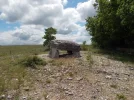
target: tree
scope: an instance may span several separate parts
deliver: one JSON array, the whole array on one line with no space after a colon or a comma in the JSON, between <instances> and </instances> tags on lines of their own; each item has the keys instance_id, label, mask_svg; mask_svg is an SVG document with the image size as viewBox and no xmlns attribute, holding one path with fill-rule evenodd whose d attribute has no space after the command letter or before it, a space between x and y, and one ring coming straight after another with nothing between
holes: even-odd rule
<instances>
[{"instance_id":1,"label":"tree","mask_svg":"<svg viewBox=\"0 0 134 100\"><path fill-rule=\"evenodd\" d=\"M86 28L89 33L92 37L92 43L98 46L99 47L104 48L108 48L125 47L134 47L134 18L134 0L96 0L96 2L94 5L97 11L97 12L96 16L92 17L88 17L86 20Z\"/></svg>"},{"instance_id":2,"label":"tree","mask_svg":"<svg viewBox=\"0 0 134 100\"><path fill-rule=\"evenodd\" d=\"M46 40L44 42L43 45L49 48L50 44L50 41L56 39L54 35L58 32L57 31L55 28L50 27L50 28L45 29L45 34L43 38L44 39Z\"/></svg>"},{"instance_id":3,"label":"tree","mask_svg":"<svg viewBox=\"0 0 134 100\"><path fill-rule=\"evenodd\" d=\"M83 41L82 46L82 50L86 51L84 50L88 49L86 47L86 41Z\"/></svg>"},{"instance_id":4,"label":"tree","mask_svg":"<svg viewBox=\"0 0 134 100\"><path fill-rule=\"evenodd\" d=\"M132 47L132 44L134 49L134 0L119 0L118 3L120 3L117 13L117 14L121 19L121 25L123 26L123 30L125 34L126 33L125 37L125 41L124 42L129 46L127 47Z\"/></svg>"}]
</instances>

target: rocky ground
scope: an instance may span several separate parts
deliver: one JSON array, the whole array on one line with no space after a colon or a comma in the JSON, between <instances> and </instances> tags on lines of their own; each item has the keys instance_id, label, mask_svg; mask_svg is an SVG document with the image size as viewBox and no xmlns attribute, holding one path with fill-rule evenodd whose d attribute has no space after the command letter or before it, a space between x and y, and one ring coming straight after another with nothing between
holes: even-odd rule
<instances>
[{"instance_id":1,"label":"rocky ground","mask_svg":"<svg viewBox=\"0 0 134 100\"><path fill-rule=\"evenodd\" d=\"M30 70L32 75L31 79L34 81L28 85L27 86L28 82L25 82L26 85L23 86L21 90L19 96L19 100L133 100L134 96L134 65L129 64L114 60L110 59L106 56L102 55L92 55L93 63L91 65L87 59L86 60L87 54L86 52L81 52L82 57L80 58L65 58L55 59L53 60L47 57L47 55L40 55L38 56L46 60L48 64L46 66L37 68L38 69L28 69Z\"/></svg>"}]
</instances>

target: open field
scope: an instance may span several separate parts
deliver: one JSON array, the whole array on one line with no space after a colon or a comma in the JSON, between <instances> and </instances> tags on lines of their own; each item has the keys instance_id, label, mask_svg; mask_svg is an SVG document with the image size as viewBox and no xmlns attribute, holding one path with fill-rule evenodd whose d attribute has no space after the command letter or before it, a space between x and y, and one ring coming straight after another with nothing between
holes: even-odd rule
<instances>
[{"instance_id":1,"label":"open field","mask_svg":"<svg viewBox=\"0 0 134 100\"><path fill-rule=\"evenodd\" d=\"M18 55L23 55L36 54L43 52L44 52L44 48L45 49L42 45L22 45L18 46L0 46L0 57L5 56Z\"/></svg>"},{"instance_id":2,"label":"open field","mask_svg":"<svg viewBox=\"0 0 134 100\"><path fill-rule=\"evenodd\" d=\"M0 46L0 100L133 100L134 96L134 66L132 57L111 53L106 53L102 51L89 47L89 51L81 51L81 58L68 58L50 59L44 51L44 46ZM118 57L122 59L114 59Z\"/></svg>"}]
</instances>

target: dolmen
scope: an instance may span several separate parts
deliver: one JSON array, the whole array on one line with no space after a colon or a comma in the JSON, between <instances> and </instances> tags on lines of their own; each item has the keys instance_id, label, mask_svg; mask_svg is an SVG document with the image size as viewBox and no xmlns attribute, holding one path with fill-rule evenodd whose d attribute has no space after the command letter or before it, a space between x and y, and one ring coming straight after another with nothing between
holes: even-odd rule
<instances>
[{"instance_id":1,"label":"dolmen","mask_svg":"<svg viewBox=\"0 0 134 100\"><path fill-rule=\"evenodd\" d=\"M59 50L63 50L67 51L67 54L65 55L71 55L71 57L80 57L80 45L74 42L65 40L52 40L50 43L50 48L49 57L52 58L58 58L62 55L59 54Z\"/></svg>"}]
</instances>

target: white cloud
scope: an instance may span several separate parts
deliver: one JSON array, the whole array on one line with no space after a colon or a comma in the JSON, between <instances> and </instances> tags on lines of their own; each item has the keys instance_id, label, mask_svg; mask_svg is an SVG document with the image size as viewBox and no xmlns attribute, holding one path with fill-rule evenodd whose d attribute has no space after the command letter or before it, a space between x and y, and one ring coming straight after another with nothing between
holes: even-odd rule
<instances>
[{"instance_id":1,"label":"white cloud","mask_svg":"<svg viewBox=\"0 0 134 100\"><path fill-rule=\"evenodd\" d=\"M56 18L62 16L62 11L63 13L62 9L63 11L63 6L60 4L48 4L50 5L43 4L45 5L41 5L37 7L31 7L29 13L28 13L22 18L21 22L24 24L30 24L43 25L48 27L53 26Z\"/></svg>"},{"instance_id":2,"label":"white cloud","mask_svg":"<svg viewBox=\"0 0 134 100\"><path fill-rule=\"evenodd\" d=\"M74 31L78 30L79 27L80 26L75 23L80 20L80 16L78 12L73 8L68 8L63 10L63 15L60 17L56 19L54 26L55 27L58 29L58 33L61 34L68 34Z\"/></svg>"},{"instance_id":3,"label":"white cloud","mask_svg":"<svg viewBox=\"0 0 134 100\"><path fill-rule=\"evenodd\" d=\"M62 0L62 4L65 5L68 3L68 0Z\"/></svg>"},{"instance_id":4,"label":"white cloud","mask_svg":"<svg viewBox=\"0 0 134 100\"><path fill-rule=\"evenodd\" d=\"M15 29L15 30L5 32L1 32L0 35L0 45L5 44L38 44L43 42L42 37L44 34L44 28L50 27L51 26L57 29L58 33L57 36L56 34L57 39L65 39L63 40L69 39L79 43L82 43L85 39L89 44L90 42L90 38L84 27L77 24L78 22L85 21L84 19L88 17L88 16L92 16L95 14L95 10L94 10L92 5L94 2L94 0L86 1L88 2L79 3L76 8L64 8L64 6L70 1L66 0L0 0L0 19L10 23L14 22L18 22L22 24L21 25L20 27Z\"/></svg>"},{"instance_id":5,"label":"white cloud","mask_svg":"<svg viewBox=\"0 0 134 100\"><path fill-rule=\"evenodd\" d=\"M40 25L24 25L19 28L14 29L16 30L4 32L0 33L0 38L1 36L0 41L3 41L1 42L0 43L0 45L8 45L15 44L13 45L19 44L17 45L26 44L41 44L43 41L42 36L43 38L44 32L44 27Z\"/></svg>"},{"instance_id":6,"label":"white cloud","mask_svg":"<svg viewBox=\"0 0 134 100\"><path fill-rule=\"evenodd\" d=\"M95 0L89 0L89 1L82 3L78 3L76 10L80 13L81 17L81 18L84 22L86 18L90 16L91 17L95 15L96 13L93 5L95 2Z\"/></svg>"},{"instance_id":7,"label":"white cloud","mask_svg":"<svg viewBox=\"0 0 134 100\"><path fill-rule=\"evenodd\" d=\"M8 4L8 0L0 0L0 9L4 6Z\"/></svg>"},{"instance_id":8,"label":"white cloud","mask_svg":"<svg viewBox=\"0 0 134 100\"><path fill-rule=\"evenodd\" d=\"M79 31L78 29L77 32L75 34L73 33L63 35L65 34L57 34L56 37L57 39L62 40L68 40L76 42L80 44L82 44L83 41L86 41L88 43L86 44L91 44L91 39L90 41L91 37L86 30L87 29L83 26L84 27L79 27Z\"/></svg>"},{"instance_id":9,"label":"white cloud","mask_svg":"<svg viewBox=\"0 0 134 100\"><path fill-rule=\"evenodd\" d=\"M0 16L0 20L1 19L5 20L9 22L14 22L20 20L24 15L25 17L26 12L27 14L29 10L29 6L30 7L26 0L22 0L24 1L22 2L19 0L13 1L15 0L9 0L9 2L7 4L3 5L1 5L1 12L2 12Z\"/></svg>"}]
</instances>

